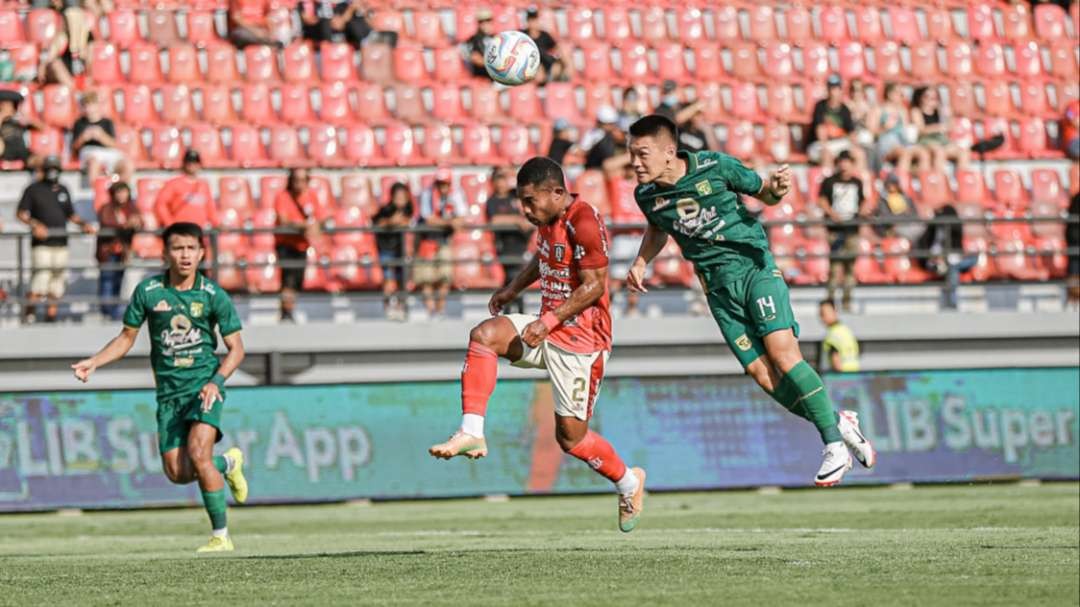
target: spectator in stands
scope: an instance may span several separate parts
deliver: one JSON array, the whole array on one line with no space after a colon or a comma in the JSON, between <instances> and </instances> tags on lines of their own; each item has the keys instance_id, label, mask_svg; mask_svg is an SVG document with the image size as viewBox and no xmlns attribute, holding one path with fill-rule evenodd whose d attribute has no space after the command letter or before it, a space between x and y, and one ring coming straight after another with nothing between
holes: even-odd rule
<instances>
[{"instance_id":1,"label":"spectator in stands","mask_svg":"<svg viewBox=\"0 0 1080 607\"><path fill-rule=\"evenodd\" d=\"M585 160L584 164L586 169L602 169L607 176L620 174L625 166L630 163L630 156L625 146L626 142L625 131L621 130L618 125L619 116L616 110L609 106L602 106L597 113L597 127L587 133L581 144L581 148L585 150Z\"/></svg>"},{"instance_id":2,"label":"spectator in stands","mask_svg":"<svg viewBox=\"0 0 1080 607\"><path fill-rule=\"evenodd\" d=\"M629 126L635 122L647 113L647 108L645 101L636 88L631 86L624 89L621 103L619 111L619 128L626 132L629 128Z\"/></svg>"},{"instance_id":3,"label":"spectator in stands","mask_svg":"<svg viewBox=\"0 0 1080 607\"><path fill-rule=\"evenodd\" d=\"M492 172L493 192L486 205L486 211L488 222L503 229L494 233L497 254L505 272L504 286L509 284L524 267L528 243L534 227L523 215L513 186L511 169L499 167ZM514 309L520 313L524 313L524 303L520 298L508 305L504 311L508 312Z\"/></svg>"},{"instance_id":4,"label":"spectator in stands","mask_svg":"<svg viewBox=\"0 0 1080 607\"><path fill-rule=\"evenodd\" d=\"M1066 155L1071 159L1075 160L1080 159L1080 100L1074 99L1067 105L1062 122L1062 141Z\"/></svg>"},{"instance_id":5,"label":"spectator in stands","mask_svg":"<svg viewBox=\"0 0 1080 607\"><path fill-rule=\"evenodd\" d=\"M81 227L84 233L92 234L97 231L92 224L87 223L75 213L71 196L66 187L59 183L61 164L57 156L48 156L42 163L42 178L28 186L24 191L17 209L17 218L30 227L32 236L31 243L32 274L28 302L24 312L26 322L35 321L37 304L47 299L48 303L45 320L50 323L56 320L58 313L58 305L66 290L68 259L68 248L67 223L71 222Z\"/></svg>"},{"instance_id":6,"label":"spectator in stands","mask_svg":"<svg viewBox=\"0 0 1080 607\"><path fill-rule=\"evenodd\" d=\"M358 49L371 32L372 28L367 19L365 5L359 0L300 0L297 4L297 10L301 23L303 37L314 42L323 42L332 41L341 37Z\"/></svg>"},{"instance_id":7,"label":"spectator in stands","mask_svg":"<svg viewBox=\"0 0 1080 607\"><path fill-rule=\"evenodd\" d=\"M557 42L551 34L541 28L538 9L529 8L526 15L526 26L523 32L531 38L539 50L542 70L537 76L538 82L563 81L569 80L571 73L571 64L563 59Z\"/></svg>"},{"instance_id":8,"label":"spectator in stands","mask_svg":"<svg viewBox=\"0 0 1080 607\"><path fill-rule=\"evenodd\" d=\"M856 140L856 126L850 110L844 101L842 81L839 75L834 74L827 79L827 97L815 103L809 134L810 142L807 149L808 160L817 163L826 169L831 169L838 154L847 150L857 170L864 170L866 166L864 153Z\"/></svg>"},{"instance_id":9,"label":"spectator in stands","mask_svg":"<svg viewBox=\"0 0 1080 607\"><path fill-rule=\"evenodd\" d=\"M836 158L836 172L822 182L819 193L818 204L829 222L828 231L832 255L828 285L828 300L834 300L837 288L843 283L843 307L845 311L851 312L852 294L855 283L854 269L855 259L859 250L858 225L836 225L850 222L858 216L866 216L869 211L861 179L856 170L852 154L848 151L841 151Z\"/></svg>"},{"instance_id":10,"label":"spectator in stands","mask_svg":"<svg viewBox=\"0 0 1080 607\"><path fill-rule=\"evenodd\" d=\"M418 250L418 261L414 268L413 276L415 284L421 288L429 318L438 319L444 318L446 302L453 279L453 260L450 240L455 231L462 226L468 209L461 191L452 187L452 174L449 168L440 168L437 172L435 181L431 187L423 192L420 199L420 224L436 230L423 235Z\"/></svg>"},{"instance_id":11,"label":"spectator in stands","mask_svg":"<svg viewBox=\"0 0 1080 607\"><path fill-rule=\"evenodd\" d=\"M107 318L120 321L123 311L119 298L127 261L134 233L141 228L141 218L133 203L130 188L126 182L120 181L112 184L109 190L109 199L98 211L98 219L102 233L97 237L96 258L101 267L99 273L99 295L102 314Z\"/></svg>"},{"instance_id":12,"label":"spectator in stands","mask_svg":"<svg viewBox=\"0 0 1080 607\"><path fill-rule=\"evenodd\" d=\"M485 68L484 56L487 44L491 41L495 34L492 20L493 16L489 9L481 9L476 13L477 31L464 42L468 66L475 77L490 78Z\"/></svg>"},{"instance_id":13,"label":"spectator in stands","mask_svg":"<svg viewBox=\"0 0 1080 607\"><path fill-rule=\"evenodd\" d=\"M277 38L271 30L267 17L268 3L243 2L242 0L230 0L228 11L228 26L229 40L238 48L254 45L265 45L280 48L284 47L284 41Z\"/></svg>"},{"instance_id":14,"label":"spectator in stands","mask_svg":"<svg viewBox=\"0 0 1080 607\"><path fill-rule=\"evenodd\" d=\"M573 137L571 126L567 120L562 117L554 121L553 127L552 140L547 153L547 157L560 164L563 164L565 157L575 146L576 141Z\"/></svg>"},{"instance_id":15,"label":"spectator in stands","mask_svg":"<svg viewBox=\"0 0 1080 607\"><path fill-rule=\"evenodd\" d=\"M51 8L60 15L63 28L52 40L45 50L45 54L39 63L38 79L40 83L56 83L71 87L75 85L74 74L82 74L85 70L84 65L87 55L90 33L90 23L87 14L77 2L71 3L64 0L50 0Z\"/></svg>"},{"instance_id":16,"label":"spectator in stands","mask_svg":"<svg viewBox=\"0 0 1080 607\"><path fill-rule=\"evenodd\" d=\"M72 148L77 154L91 184L105 172L118 174L119 181L127 183L131 181L133 170L132 165L116 146L115 129L112 120L104 116L96 91L89 91L82 98L83 114L75 121L72 133Z\"/></svg>"},{"instance_id":17,"label":"spectator in stands","mask_svg":"<svg viewBox=\"0 0 1080 607\"><path fill-rule=\"evenodd\" d=\"M174 223L181 222L194 223L205 229L213 228L219 224L216 205L207 182L198 176L201 166L201 157L195 149L188 149L183 156L182 167L182 174L167 181L158 194L154 206L154 212L160 228L164 228Z\"/></svg>"},{"instance_id":18,"label":"spectator in stands","mask_svg":"<svg viewBox=\"0 0 1080 607\"><path fill-rule=\"evenodd\" d=\"M1080 306L1080 254L1077 250L1080 246L1080 223L1075 223L1080 213L1080 192L1076 192L1072 197L1069 208L1069 218L1075 222L1067 224L1065 238L1067 250L1074 251L1068 254L1067 275L1067 302L1073 306Z\"/></svg>"},{"instance_id":19,"label":"spectator in stands","mask_svg":"<svg viewBox=\"0 0 1080 607\"><path fill-rule=\"evenodd\" d=\"M911 120L911 113L908 108L903 90L895 83L887 83L884 88L884 101L872 111L869 118L869 125L877 137L876 155L878 164L891 163L897 173L910 173L913 162L923 169L930 168L930 156L926 148L917 145L918 130Z\"/></svg>"},{"instance_id":20,"label":"spectator in stands","mask_svg":"<svg viewBox=\"0 0 1080 607\"><path fill-rule=\"evenodd\" d=\"M840 320L833 300L826 299L819 302L819 317L826 329L826 334L821 346L821 358L828 360L827 370L834 372L858 372L860 368L860 351L859 344L853 332Z\"/></svg>"},{"instance_id":21,"label":"spectator in stands","mask_svg":"<svg viewBox=\"0 0 1080 607\"><path fill-rule=\"evenodd\" d=\"M378 211L372 220L375 227L388 231L377 234L376 241L384 278L383 287L384 311L388 320L405 321L407 317L405 297L402 292L406 284L405 275L405 261L408 256L405 237L402 231L413 224L415 209L412 194L407 185L398 181L391 186L389 199Z\"/></svg>"},{"instance_id":22,"label":"spectator in stands","mask_svg":"<svg viewBox=\"0 0 1080 607\"><path fill-rule=\"evenodd\" d=\"M978 263L978 255L966 254L963 248L963 227L959 221L959 214L951 204L946 203L936 210L932 221L916 245L918 253L916 260L926 270L943 278L945 282L942 293L942 308L954 310L958 308L957 290L960 282L960 274L973 268Z\"/></svg>"},{"instance_id":23,"label":"spectator in stands","mask_svg":"<svg viewBox=\"0 0 1080 607\"><path fill-rule=\"evenodd\" d=\"M679 124L679 134L678 149L689 152L697 152L707 150L718 150L719 146L712 126L705 117L703 110L703 102L698 100L683 107L679 112L680 117L689 114L686 121Z\"/></svg>"},{"instance_id":24,"label":"spectator in stands","mask_svg":"<svg viewBox=\"0 0 1080 607\"><path fill-rule=\"evenodd\" d=\"M310 189L310 178L307 168L294 168L289 171L286 188L276 195L274 205L279 233L275 234L276 251L282 270L282 289L280 303L280 321L285 322L296 322L295 313L296 294L303 286L308 249L319 240L326 217L314 191Z\"/></svg>"},{"instance_id":25,"label":"spectator in stands","mask_svg":"<svg viewBox=\"0 0 1080 607\"><path fill-rule=\"evenodd\" d=\"M873 104L867 92L867 85L860 79L856 78L850 81L848 87L848 96L845 102L851 114L854 125L854 140L865 156L874 144L874 136L866 124Z\"/></svg>"},{"instance_id":26,"label":"spectator in stands","mask_svg":"<svg viewBox=\"0 0 1080 607\"><path fill-rule=\"evenodd\" d=\"M879 234L894 234L914 242L918 240L926 229L925 225L920 221L915 221L919 216L917 211L908 196L903 192L899 178L894 174L890 174L884 181L884 191L877 205L877 216L883 222L875 226ZM906 220L893 223L887 221L892 219Z\"/></svg>"},{"instance_id":27,"label":"spectator in stands","mask_svg":"<svg viewBox=\"0 0 1080 607\"><path fill-rule=\"evenodd\" d=\"M941 107L938 91L934 86L924 86L915 90L912 99L911 123L918 131L917 146L926 149L930 158L929 165L919 165L924 168L928 166L938 173L945 173L947 166L947 161L951 159L955 161L957 170L966 169L970 159L970 147L958 145L949 139L949 118Z\"/></svg>"},{"instance_id":28,"label":"spectator in stands","mask_svg":"<svg viewBox=\"0 0 1080 607\"><path fill-rule=\"evenodd\" d=\"M40 167L41 158L31 152L27 146L26 133L27 129L41 129L45 126L37 121L27 120L18 115L18 108L23 99L22 95L15 91L0 91L0 160L7 162L23 162L24 166L35 172Z\"/></svg>"}]
</instances>

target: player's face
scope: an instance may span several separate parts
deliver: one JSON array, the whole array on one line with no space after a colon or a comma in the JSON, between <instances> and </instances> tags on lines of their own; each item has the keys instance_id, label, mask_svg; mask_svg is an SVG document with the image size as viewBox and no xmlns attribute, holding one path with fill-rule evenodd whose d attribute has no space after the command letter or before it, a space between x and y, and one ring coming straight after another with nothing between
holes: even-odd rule
<instances>
[{"instance_id":1,"label":"player's face","mask_svg":"<svg viewBox=\"0 0 1080 607\"><path fill-rule=\"evenodd\" d=\"M835 308L831 305L826 304L819 306L819 315L821 322L827 326L834 324L838 319Z\"/></svg>"},{"instance_id":2,"label":"player's face","mask_svg":"<svg viewBox=\"0 0 1080 607\"><path fill-rule=\"evenodd\" d=\"M170 269L181 278L186 278L195 273L203 258L204 251L199 240L192 236L176 234L170 237L165 250L166 261Z\"/></svg>"},{"instance_id":3,"label":"player's face","mask_svg":"<svg viewBox=\"0 0 1080 607\"><path fill-rule=\"evenodd\" d=\"M631 138L630 144L631 164L638 183L643 184L650 183L662 176L675 156L675 145L653 136Z\"/></svg>"},{"instance_id":4,"label":"player's face","mask_svg":"<svg viewBox=\"0 0 1080 607\"><path fill-rule=\"evenodd\" d=\"M540 185L528 184L519 188L519 197L521 201L522 211L528 221L537 226L551 224L565 208L568 195L564 188L551 185Z\"/></svg>"}]
</instances>

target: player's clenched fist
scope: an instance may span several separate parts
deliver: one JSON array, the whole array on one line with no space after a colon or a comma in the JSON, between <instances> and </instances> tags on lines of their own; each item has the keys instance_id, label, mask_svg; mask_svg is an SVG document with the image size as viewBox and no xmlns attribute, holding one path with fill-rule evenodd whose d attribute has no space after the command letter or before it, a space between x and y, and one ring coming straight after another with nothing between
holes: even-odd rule
<instances>
[{"instance_id":1,"label":"player's clenched fist","mask_svg":"<svg viewBox=\"0 0 1080 607\"><path fill-rule=\"evenodd\" d=\"M504 307L515 299L517 294L510 289L506 288L501 288L493 294L489 302L489 311L492 316L499 315Z\"/></svg>"},{"instance_id":2,"label":"player's clenched fist","mask_svg":"<svg viewBox=\"0 0 1080 607\"><path fill-rule=\"evenodd\" d=\"M542 320L536 320L527 325L521 336L522 341L531 348L536 348L546 339L550 331Z\"/></svg>"},{"instance_id":3,"label":"player's clenched fist","mask_svg":"<svg viewBox=\"0 0 1080 607\"><path fill-rule=\"evenodd\" d=\"M86 383L91 375L96 369L96 365L94 362L93 358L87 358L71 365L71 367L74 371L75 377L82 382Z\"/></svg>"},{"instance_id":4,"label":"player's clenched fist","mask_svg":"<svg viewBox=\"0 0 1080 607\"><path fill-rule=\"evenodd\" d=\"M770 176L769 180L770 190L774 197L778 199L782 198L791 190L791 171L789 166L785 164L776 169Z\"/></svg>"},{"instance_id":5,"label":"player's clenched fist","mask_svg":"<svg viewBox=\"0 0 1080 607\"><path fill-rule=\"evenodd\" d=\"M626 278L627 287L632 291L642 293L646 293L647 289L645 285L645 277L647 269L647 265L645 261L639 257L634 262L631 266Z\"/></svg>"}]
</instances>

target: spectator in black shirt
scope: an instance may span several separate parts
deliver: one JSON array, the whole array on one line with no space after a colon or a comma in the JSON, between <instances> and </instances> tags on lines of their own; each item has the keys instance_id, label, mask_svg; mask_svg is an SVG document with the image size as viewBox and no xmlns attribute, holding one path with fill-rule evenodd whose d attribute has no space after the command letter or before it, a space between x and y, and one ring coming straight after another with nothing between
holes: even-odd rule
<instances>
[{"instance_id":1,"label":"spectator in black shirt","mask_svg":"<svg viewBox=\"0 0 1080 607\"><path fill-rule=\"evenodd\" d=\"M563 60L560 54L557 41L552 37L550 33L541 29L538 10L529 8L526 19L526 28L522 31L531 38L536 45L540 53L540 60L543 71L537 75L537 80L541 82L554 81L565 81L570 79L570 64Z\"/></svg>"},{"instance_id":2,"label":"spectator in black shirt","mask_svg":"<svg viewBox=\"0 0 1080 607\"><path fill-rule=\"evenodd\" d=\"M493 29L492 14L489 9L482 9L477 12L477 32L465 41L468 66L475 77L490 78L485 67L484 57L487 45L492 39L495 33Z\"/></svg>"},{"instance_id":3,"label":"spectator in black shirt","mask_svg":"<svg viewBox=\"0 0 1080 607\"><path fill-rule=\"evenodd\" d=\"M0 91L0 161L11 162L23 162L25 167L34 170L40 167L41 159L29 150L26 140L26 130L31 129L38 129L42 127L40 123L22 119L17 113L23 98L17 91Z\"/></svg>"},{"instance_id":4,"label":"spectator in black shirt","mask_svg":"<svg viewBox=\"0 0 1080 607\"><path fill-rule=\"evenodd\" d=\"M865 154L856 141L856 126L849 108L845 103L842 82L839 76L834 74L827 79L827 98L818 101L815 105L809 132L809 144L807 148L807 155L810 161L815 162L827 169L832 168L837 155L844 151L848 151L857 170L865 170Z\"/></svg>"},{"instance_id":5,"label":"spectator in black shirt","mask_svg":"<svg viewBox=\"0 0 1080 607\"><path fill-rule=\"evenodd\" d=\"M1080 252L1073 252L1068 254L1067 274L1067 296L1069 303L1075 306L1080 305ZM1069 223L1066 227L1066 245L1068 249L1075 251L1080 245L1080 223ZM1072 196L1069 209L1069 218L1075 222L1080 214L1080 191Z\"/></svg>"},{"instance_id":6,"label":"spectator in black shirt","mask_svg":"<svg viewBox=\"0 0 1080 607\"><path fill-rule=\"evenodd\" d=\"M850 222L858 216L866 216L869 212L862 181L856 171L854 162L850 153L842 150L836 158L837 171L822 182L819 193L818 204L830 222ZM859 229L857 225L836 225L832 223L827 227L833 258L830 264L830 272L826 299L833 301L837 288L843 280L843 306L845 311L851 312L852 294L855 283L854 268L856 256L859 251L858 237Z\"/></svg>"},{"instance_id":7,"label":"spectator in black shirt","mask_svg":"<svg viewBox=\"0 0 1080 607\"><path fill-rule=\"evenodd\" d=\"M585 151L585 169L602 169L606 175L619 175L624 167L631 161L625 146L625 132L620 129L618 125L619 115L613 107L605 106L599 109L597 113L597 127L586 135L581 146Z\"/></svg>"},{"instance_id":8,"label":"spectator in black shirt","mask_svg":"<svg viewBox=\"0 0 1080 607\"><path fill-rule=\"evenodd\" d=\"M492 174L493 194L487 201L486 212L489 223L506 229L494 232L497 253L505 271L505 279L504 286L509 284L525 265L524 256L527 250L529 238L534 228L521 212L520 204L511 185L511 176L507 174L507 169L496 168ZM519 298L507 307L516 309L520 314L524 312L523 301Z\"/></svg>"},{"instance_id":9,"label":"spectator in black shirt","mask_svg":"<svg viewBox=\"0 0 1080 607\"><path fill-rule=\"evenodd\" d=\"M679 125L678 149L693 152L719 149L712 126L706 119L702 110L703 104L698 100L680 109L679 115L690 113L689 119Z\"/></svg>"},{"instance_id":10,"label":"spectator in black shirt","mask_svg":"<svg viewBox=\"0 0 1080 607\"><path fill-rule=\"evenodd\" d=\"M72 135L72 148L76 152L85 171L87 179L91 184L105 172L119 174L119 182L130 183L133 170L130 162L116 146L114 123L103 114L96 91L90 91L85 94L82 101L83 113L74 123Z\"/></svg>"},{"instance_id":11,"label":"spectator in black shirt","mask_svg":"<svg viewBox=\"0 0 1080 607\"><path fill-rule=\"evenodd\" d=\"M373 30L367 19L364 4L358 0L300 0L296 6L301 22L303 38L317 42L331 41L341 36L358 50L363 42Z\"/></svg>"},{"instance_id":12,"label":"spectator in black shirt","mask_svg":"<svg viewBox=\"0 0 1080 607\"><path fill-rule=\"evenodd\" d=\"M942 301L943 308L954 310L958 308L958 296L957 292L960 281L960 274L969 270L978 264L979 255L965 253L963 249L963 227L959 221L959 214L952 205L947 203L935 210L933 221L943 220L951 223L930 225L925 231L914 248L921 254L915 258L924 269L943 278Z\"/></svg>"},{"instance_id":13,"label":"spectator in black shirt","mask_svg":"<svg viewBox=\"0 0 1080 607\"><path fill-rule=\"evenodd\" d=\"M392 231L377 234L376 241L384 278L383 289L384 309L387 319L406 321L406 307L401 291L405 284L404 264L407 254L405 247L405 236L401 231L413 224L415 208L411 192L404 183L398 182L391 187L389 200L379 209L373 219L373 224L379 228Z\"/></svg>"},{"instance_id":14,"label":"spectator in black shirt","mask_svg":"<svg viewBox=\"0 0 1080 607\"><path fill-rule=\"evenodd\" d=\"M575 143L569 122L566 119L560 118L553 123L553 131L551 144L547 153L547 157L562 165L566 156L574 147Z\"/></svg>"},{"instance_id":15,"label":"spectator in black shirt","mask_svg":"<svg viewBox=\"0 0 1080 607\"><path fill-rule=\"evenodd\" d=\"M27 323L35 320L37 303L48 298L47 322L56 321L58 305L66 290L68 255L66 227L69 221L81 227L85 233L92 234L96 231L93 225L87 223L75 214L71 197L66 187L59 183L61 164L57 157L49 156L42 163L43 178L27 187L22 196L17 211L17 218L30 227L32 236L31 247L33 269L28 302L25 312Z\"/></svg>"}]
</instances>

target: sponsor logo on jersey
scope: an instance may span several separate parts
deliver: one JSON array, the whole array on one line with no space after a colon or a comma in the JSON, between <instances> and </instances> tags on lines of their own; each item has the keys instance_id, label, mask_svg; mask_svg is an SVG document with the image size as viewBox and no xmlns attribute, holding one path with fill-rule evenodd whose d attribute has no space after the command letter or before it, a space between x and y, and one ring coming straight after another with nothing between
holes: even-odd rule
<instances>
[{"instance_id":1,"label":"sponsor logo on jersey","mask_svg":"<svg viewBox=\"0 0 1080 607\"><path fill-rule=\"evenodd\" d=\"M201 317L204 311L204 304L201 302L192 302L189 307L190 313L193 318Z\"/></svg>"},{"instance_id":2,"label":"sponsor logo on jersey","mask_svg":"<svg viewBox=\"0 0 1080 607\"><path fill-rule=\"evenodd\" d=\"M655 201L651 212L657 212L665 208L670 205L671 201L670 199L662 197L658 197Z\"/></svg>"},{"instance_id":3,"label":"sponsor logo on jersey","mask_svg":"<svg viewBox=\"0 0 1080 607\"><path fill-rule=\"evenodd\" d=\"M562 261L565 253L565 245L561 244L556 244L554 247L554 260L558 261Z\"/></svg>"},{"instance_id":4,"label":"sponsor logo on jersey","mask_svg":"<svg viewBox=\"0 0 1080 607\"><path fill-rule=\"evenodd\" d=\"M173 359L173 363L174 367L185 368L190 367L194 365L194 357L177 357Z\"/></svg>"},{"instance_id":5,"label":"sponsor logo on jersey","mask_svg":"<svg viewBox=\"0 0 1080 607\"><path fill-rule=\"evenodd\" d=\"M580 245L576 245L574 251L574 260L582 260L586 253L584 246Z\"/></svg>"},{"instance_id":6,"label":"sponsor logo on jersey","mask_svg":"<svg viewBox=\"0 0 1080 607\"><path fill-rule=\"evenodd\" d=\"M553 277L559 279L570 279L571 276L569 268L557 268L553 267L544 260L539 260L539 269L542 276L549 277Z\"/></svg>"},{"instance_id":7,"label":"sponsor logo on jersey","mask_svg":"<svg viewBox=\"0 0 1080 607\"><path fill-rule=\"evenodd\" d=\"M705 158L699 160L697 167L700 170L717 164L716 159L712 158Z\"/></svg>"},{"instance_id":8,"label":"sponsor logo on jersey","mask_svg":"<svg viewBox=\"0 0 1080 607\"><path fill-rule=\"evenodd\" d=\"M163 356L172 356L178 351L185 350L201 346L202 342L201 330L193 326L191 320L185 316L179 314L172 317L169 329L162 331L161 338L162 344L165 348Z\"/></svg>"},{"instance_id":9,"label":"sponsor logo on jersey","mask_svg":"<svg viewBox=\"0 0 1080 607\"><path fill-rule=\"evenodd\" d=\"M171 308L167 301L161 300L153 307L153 312L167 312L171 311Z\"/></svg>"},{"instance_id":10,"label":"sponsor logo on jersey","mask_svg":"<svg viewBox=\"0 0 1080 607\"><path fill-rule=\"evenodd\" d=\"M696 182L695 187L699 195L704 196L710 195L713 191L710 182L707 180Z\"/></svg>"},{"instance_id":11,"label":"sponsor logo on jersey","mask_svg":"<svg viewBox=\"0 0 1080 607\"><path fill-rule=\"evenodd\" d=\"M743 334L735 340L735 345L742 351L747 351L751 349L752 345L750 340L746 334Z\"/></svg>"},{"instance_id":12,"label":"sponsor logo on jersey","mask_svg":"<svg viewBox=\"0 0 1080 607\"><path fill-rule=\"evenodd\" d=\"M158 288L162 288L162 284L160 280L155 280L148 283L144 288L144 292L149 292Z\"/></svg>"}]
</instances>

